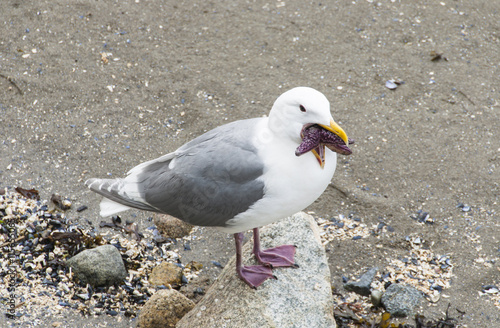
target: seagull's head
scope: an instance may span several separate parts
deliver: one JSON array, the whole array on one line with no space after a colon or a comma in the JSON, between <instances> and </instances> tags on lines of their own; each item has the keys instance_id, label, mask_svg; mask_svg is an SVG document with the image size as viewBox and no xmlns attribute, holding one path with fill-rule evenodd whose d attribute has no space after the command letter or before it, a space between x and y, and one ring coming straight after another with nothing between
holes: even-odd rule
<instances>
[{"instance_id":1,"label":"seagull's head","mask_svg":"<svg viewBox=\"0 0 500 328\"><path fill-rule=\"evenodd\" d=\"M310 143L309 147L303 147L295 153L299 156L309 151L313 152L322 167L324 164L324 152L325 146L334 151L344 154L350 154L350 150L347 146L349 143L349 139L343 129L333 120L330 110L330 104L327 98L320 92L314 89L307 87L296 87L282 94L275 102L269 116L269 128L276 134L289 138L301 146L305 143ZM339 142L329 141L321 142L324 138L311 132L307 134L307 130L312 127L317 127L333 134L333 137L337 138ZM322 135L329 136L323 132ZM313 143L317 141L317 145Z\"/></svg>"}]
</instances>

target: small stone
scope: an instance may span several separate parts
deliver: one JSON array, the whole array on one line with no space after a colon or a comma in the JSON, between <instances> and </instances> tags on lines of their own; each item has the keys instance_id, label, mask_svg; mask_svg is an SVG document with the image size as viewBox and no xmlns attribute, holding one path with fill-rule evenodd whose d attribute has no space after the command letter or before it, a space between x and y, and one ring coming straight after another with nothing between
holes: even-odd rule
<instances>
[{"instance_id":1,"label":"small stone","mask_svg":"<svg viewBox=\"0 0 500 328\"><path fill-rule=\"evenodd\" d=\"M108 286L122 281L127 276L127 272L124 265L120 252L112 245L104 245L96 248L83 251L68 260L67 265L71 267L75 272L82 283L88 283L93 286Z\"/></svg>"},{"instance_id":2,"label":"small stone","mask_svg":"<svg viewBox=\"0 0 500 328\"><path fill-rule=\"evenodd\" d=\"M81 212L89 208L85 205L83 205L77 208L77 212Z\"/></svg>"},{"instance_id":3,"label":"small stone","mask_svg":"<svg viewBox=\"0 0 500 328\"><path fill-rule=\"evenodd\" d=\"M52 327L58 327L62 325L62 322L56 321L57 322L53 322L52 325L51 323Z\"/></svg>"},{"instance_id":4,"label":"small stone","mask_svg":"<svg viewBox=\"0 0 500 328\"><path fill-rule=\"evenodd\" d=\"M405 317L409 316L415 312L416 308L420 303L423 299L422 293L413 287L400 284L391 284L383 295L381 300L384 307L392 316L397 317Z\"/></svg>"},{"instance_id":5,"label":"small stone","mask_svg":"<svg viewBox=\"0 0 500 328\"><path fill-rule=\"evenodd\" d=\"M155 267L150 274L149 281L153 286L168 285L174 286L178 286L182 284L183 270L175 264L167 262L162 262L159 266Z\"/></svg>"},{"instance_id":6,"label":"small stone","mask_svg":"<svg viewBox=\"0 0 500 328\"><path fill-rule=\"evenodd\" d=\"M349 282L345 284L344 283L344 288L349 291L351 291L363 296L370 296L371 293L370 288L371 283L378 270L379 269L375 267L370 269L367 272L360 276L359 280L355 282Z\"/></svg>"},{"instance_id":7,"label":"small stone","mask_svg":"<svg viewBox=\"0 0 500 328\"><path fill-rule=\"evenodd\" d=\"M179 320L196 305L190 300L179 292L172 289L163 289L157 291L145 304L139 314L138 321L138 328L174 328Z\"/></svg>"},{"instance_id":8,"label":"small stone","mask_svg":"<svg viewBox=\"0 0 500 328\"><path fill-rule=\"evenodd\" d=\"M376 307L380 307L381 305L381 301L383 294L383 292L379 290L373 290L371 293L371 303Z\"/></svg>"},{"instance_id":9,"label":"small stone","mask_svg":"<svg viewBox=\"0 0 500 328\"><path fill-rule=\"evenodd\" d=\"M211 261L214 266L218 267L223 269L224 267L220 262L212 260L213 261Z\"/></svg>"},{"instance_id":10,"label":"small stone","mask_svg":"<svg viewBox=\"0 0 500 328\"><path fill-rule=\"evenodd\" d=\"M170 238L181 238L185 236L189 235L193 227L193 226L178 219L174 217L167 215L157 214L154 219L154 222L158 230L163 237Z\"/></svg>"}]
</instances>

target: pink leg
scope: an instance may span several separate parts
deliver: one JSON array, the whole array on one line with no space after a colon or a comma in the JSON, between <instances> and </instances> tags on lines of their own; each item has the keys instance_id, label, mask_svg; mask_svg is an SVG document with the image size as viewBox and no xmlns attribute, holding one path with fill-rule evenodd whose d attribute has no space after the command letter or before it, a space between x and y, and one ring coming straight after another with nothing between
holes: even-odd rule
<instances>
[{"instance_id":1,"label":"pink leg","mask_svg":"<svg viewBox=\"0 0 500 328\"><path fill-rule=\"evenodd\" d=\"M262 265L250 266L242 266L242 247L243 233L236 233L234 235L236 247L236 270L239 277L247 284L254 289L262 284L266 280L271 278L273 279L277 279L272 273L271 268Z\"/></svg>"},{"instance_id":2,"label":"pink leg","mask_svg":"<svg viewBox=\"0 0 500 328\"><path fill-rule=\"evenodd\" d=\"M295 249L295 245L282 245L277 247L264 250L261 250L260 243L260 237L258 228L253 228L254 241L254 245L253 252L258 262L271 268L276 267L298 267L294 260Z\"/></svg>"}]
</instances>

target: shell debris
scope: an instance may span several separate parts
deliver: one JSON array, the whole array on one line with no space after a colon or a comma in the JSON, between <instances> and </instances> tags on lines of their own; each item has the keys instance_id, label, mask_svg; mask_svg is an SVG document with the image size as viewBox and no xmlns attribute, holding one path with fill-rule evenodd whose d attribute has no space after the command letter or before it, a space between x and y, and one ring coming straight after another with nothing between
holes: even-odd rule
<instances>
[{"instance_id":1,"label":"shell debris","mask_svg":"<svg viewBox=\"0 0 500 328\"><path fill-rule=\"evenodd\" d=\"M453 274L453 258L451 253L442 255L433 253L431 245L422 236L416 235L411 235L404 238L410 249L405 257L399 258L387 258L387 265L379 270L371 284L371 290L383 292L390 284L401 283L412 286L423 292L431 306L447 295L443 293L450 285ZM383 236L394 231L392 227L383 222L369 226L352 215L346 216L341 214L331 219L320 218L313 214L320 229L320 234L323 245L327 245L331 242L336 242L349 239L355 240L367 238L372 236L378 239ZM362 322L361 318L369 319L369 322L381 322L382 308L374 308L369 297L362 296L352 292L343 291L342 293L334 292L334 307L337 315L342 316L350 312L352 327L357 327L354 323L358 319ZM497 288L488 288L489 297L500 296ZM361 272L353 272L354 276L358 276Z\"/></svg>"},{"instance_id":2,"label":"shell debris","mask_svg":"<svg viewBox=\"0 0 500 328\"><path fill-rule=\"evenodd\" d=\"M182 247L182 242L177 246L174 240L169 239L160 243L155 241L154 227L145 229L140 240L106 228L100 232L87 220L82 219L76 220L71 217L73 212L61 210L38 199L38 192L31 190L33 198L28 197L12 190L7 190L0 194L0 252L4 260L0 262L0 299L9 300L11 296L15 297L17 306L15 310L16 321L22 326L37 326L37 321L46 318L62 318L65 311L78 311L85 315L116 315L121 313L127 317L135 317L144 304L156 290L167 286L154 287L149 284L148 278L153 268L163 261L175 263L183 269L184 283L188 283L199 275L202 269L201 263L182 264L180 256L176 247ZM84 250L106 244L113 244L120 252L129 274L119 286L95 287L80 284L71 269L65 265L65 260ZM183 240L188 243L190 236L186 236Z\"/></svg>"}]
</instances>

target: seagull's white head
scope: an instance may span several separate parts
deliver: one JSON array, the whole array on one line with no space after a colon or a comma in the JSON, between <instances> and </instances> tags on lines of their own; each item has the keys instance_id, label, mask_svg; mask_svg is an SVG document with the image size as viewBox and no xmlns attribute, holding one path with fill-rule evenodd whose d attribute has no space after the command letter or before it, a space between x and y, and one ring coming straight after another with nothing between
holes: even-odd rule
<instances>
[{"instance_id":1,"label":"seagull's white head","mask_svg":"<svg viewBox=\"0 0 500 328\"><path fill-rule=\"evenodd\" d=\"M327 98L320 92L314 89L307 87L296 87L284 93L278 97L273 106L269 115L269 127L274 133L287 136L299 144L302 140L301 136L302 128L316 124L336 134L347 143L347 138L344 131L333 121L330 110L330 104Z\"/></svg>"},{"instance_id":2,"label":"seagull's white head","mask_svg":"<svg viewBox=\"0 0 500 328\"><path fill-rule=\"evenodd\" d=\"M297 87L283 93L275 102L269 115L269 129L276 135L287 138L300 145L306 150L297 154L298 157L309 150L304 143L309 143L313 152L322 166L324 165L324 158L323 154L325 146L337 152L343 153L347 149L350 154L349 148L344 148L349 142L346 134L342 128L334 122L330 112L330 104L327 98L320 92L314 89L307 87ZM313 133L307 133L307 129L314 126L326 130L334 134L340 138L339 140L342 145L334 145L327 141L323 142L321 132ZM314 140L310 139L306 140L310 135Z\"/></svg>"}]
</instances>

